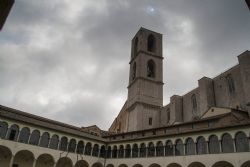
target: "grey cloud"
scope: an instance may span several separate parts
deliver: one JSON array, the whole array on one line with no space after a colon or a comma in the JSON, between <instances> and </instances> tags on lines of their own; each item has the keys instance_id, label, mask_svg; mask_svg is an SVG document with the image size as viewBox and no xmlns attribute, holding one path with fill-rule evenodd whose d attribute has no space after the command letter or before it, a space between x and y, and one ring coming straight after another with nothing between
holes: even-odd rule
<instances>
[{"instance_id":1,"label":"grey cloud","mask_svg":"<svg viewBox=\"0 0 250 167\"><path fill-rule=\"evenodd\" d=\"M141 26L160 32L164 35L164 83L164 104L168 103L169 97L176 93L181 95L197 86L197 80L204 75L212 77L237 62L236 56L240 53L249 48L250 36L249 31L250 27L249 12L244 1L224 0L218 1L180 0L170 1L160 0L134 1L130 0L122 1L103 1L102 5L92 1L75 2L79 9L70 11L69 4L63 1L32 1L20 0L15 3L14 7L0 36L0 104L12 107L53 119L80 126L85 126L96 124L106 130L119 111L126 99L131 41L132 37ZM152 13L146 10L151 7L156 10ZM77 15L70 17L72 13L78 11Z\"/></svg>"}]
</instances>

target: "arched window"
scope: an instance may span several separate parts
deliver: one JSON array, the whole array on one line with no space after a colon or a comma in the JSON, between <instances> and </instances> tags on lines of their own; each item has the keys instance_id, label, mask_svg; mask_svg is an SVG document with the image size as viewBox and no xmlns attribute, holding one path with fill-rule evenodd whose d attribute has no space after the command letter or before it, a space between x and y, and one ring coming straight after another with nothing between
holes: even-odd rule
<instances>
[{"instance_id":1,"label":"arched window","mask_svg":"<svg viewBox=\"0 0 250 167\"><path fill-rule=\"evenodd\" d=\"M206 154L207 152L207 142L206 142L204 137L200 136L197 140L197 145L196 146L197 150L197 154Z\"/></svg>"},{"instance_id":2,"label":"arched window","mask_svg":"<svg viewBox=\"0 0 250 167\"><path fill-rule=\"evenodd\" d=\"M8 131L7 138L9 140L16 141L18 136L19 130L19 129L18 125L15 124L11 126Z\"/></svg>"},{"instance_id":3,"label":"arched window","mask_svg":"<svg viewBox=\"0 0 250 167\"><path fill-rule=\"evenodd\" d=\"M99 151L99 145L95 144L93 148L92 156L98 157Z\"/></svg>"},{"instance_id":4,"label":"arched window","mask_svg":"<svg viewBox=\"0 0 250 167\"><path fill-rule=\"evenodd\" d=\"M158 143L157 141L156 152L156 156L164 156L164 147L162 142L160 140Z\"/></svg>"},{"instance_id":5,"label":"arched window","mask_svg":"<svg viewBox=\"0 0 250 167\"><path fill-rule=\"evenodd\" d=\"M196 117L197 115L197 103L196 96L194 93L191 97L192 111L194 116Z\"/></svg>"},{"instance_id":6,"label":"arched window","mask_svg":"<svg viewBox=\"0 0 250 167\"><path fill-rule=\"evenodd\" d=\"M111 158L111 146L108 146L107 154L107 158Z\"/></svg>"},{"instance_id":7,"label":"arched window","mask_svg":"<svg viewBox=\"0 0 250 167\"><path fill-rule=\"evenodd\" d=\"M154 78L155 76L155 64L153 60L152 59L148 61L147 64L147 77Z\"/></svg>"},{"instance_id":8,"label":"arched window","mask_svg":"<svg viewBox=\"0 0 250 167\"><path fill-rule=\"evenodd\" d=\"M128 145L126 145L125 156L127 158L129 158L131 155L131 147L128 143Z\"/></svg>"},{"instance_id":9,"label":"arched window","mask_svg":"<svg viewBox=\"0 0 250 167\"><path fill-rule=\"evenodd\" d=\"M85 155L91 155L92 146L91 143L88 142L85 147Z\"/></svg>"},{"instance_id":10,"label":"arched window","mask_svg":"<svg viewBox=\"0 0 250 167\"><path fill-rule=\"evenodd\" d=\"M134 144L132 150L132 157L138 157L139 149L138 150L138 145L136 144Z\"/></svg>"},{"instance_id":11,"label":"arched window","mask_svg":"<svg viewBox=\"0 0 250 167\"><path fill-rule=\"evenodd\" d=\"M71 139L69 143L68 150L68 152L70 152L74 153L76 149L76 140L75 139Z\"/></svg>"},{"instance_id":12,"label":"arched window","mask_svg":"<svg viewBox=\"0 0 250 167\"><path fill-rule=\"evenodd\" d=\"M102 145L100 151L100 157L105 158L106 156L106 149L104 145Z\"/></svg>"},{"instance_id":13,"label":"arched window","mask_svg":"<svg viewBox=\"0 0 250 167\"><path fill-rule=\"evenodd\" d=\"M155 52L156 48L156 45L155 38L151 33L148 37L147 44L147 50L151 52Z\"/></svg>"},{"instance_id":14,"label":"arched window","mask_svg":"<svg viewBox=\"0 0 250 167\"><path fill-rule=\"evenodd\" d=\"M136 63L135 61L133 65L132 76L132 80L134 80L136 76Z\"/></svg>"},{"instance_id":15,"label":"arched window","mask_svg":"<svg viewBox=\"0 0 250 167\"><path fill-rule=\"evenodd\" d=\"M165 154L166 156L170 156L174 155L173 151L174 151L172 142L169 140L166 142Z\"/></svg>"},{"instance_id":16,"label":"arched window","mask_svg":"<svg viewBox=\"0 0 250 167\"><path fill-rule=\"evenodd\" d=\"M235 137L235 141L236 149L237 152L248 152L249 150L249 144L248 139L245 133L241 132L238 132Z\"/></svg>"},{"instance_id":17,"label":"arched window","mask_svg":"<svg viewBox=\"0 0 250 167\"><path fill-rule=\"evenodd\" d=\"M58 148L59 139L58 135L53 135L50 142L49 147L49 148L57 150Z\"/></svg>"},{"instance_id":18,"label":"arched window","mask_svg":"<svg viewBox=\"0 0 250 167\"><path fill-rule=\"evenodd\" d=\"M34 130L31 134L29 142L29 144L36 145L40 144L39 143L40 137L40 131L36 130Z\"/></svg>"},{"instance_id":19,"label":"arched window","mask_svg":"<svg viewBox=\"0 0 250 167\"><path fill-rule=\"evenodd\" d=\"M176 140L175 153L176 156L183 155L184 155L184 147L183 143L181 139L177 139L179 140Z\"/></svg>"},{"instance_id":20,"label":"arched window","mask_svg":"<svg viewBox=\"0 0 250 167\"><path fill-rule=\"evenodd\" d=\"M209 137L209 142L208 143L209 149L209 153L212 154L220 153L220 144L217 136L213 135Z\"/></svg>"},{"instance_id":21,"label":"arched window","mask_svg":"<svg viewBox=\"0 0 250 167\"><path fill-rule=\"evenodd\" d=\"M5 122L0 122L0 138L4 139L8 130L8 124Z\"/></svg>"},{"instance_id":22,"label":"arched window","mask_svg":"<svg viewBox=\"0 0 250 167\"><path fill-rule=\"evenodd\" d=\"M222 138L222 151L223 153L227 153L234 152L234 143L232 138L230 134L227 133L223 135Z\"/></svg>"},{"instance_id":23,"label":"arched window","mask_svg":"<svg viewBox=\"0 0 250 167\"><path fill-rule=\"evenodd\" d=\"M119 150L118 156L119 158L123 158L124 156L124 146L122 145L120 145Z\"/></svg>"},{"instance_id":24,"label":"arched window","mask_svg":"<svg viewBox=\"0 0 250 167\"><path fill-rule=\"evenodd\" d=\"M140 146L140 157L146 157L146 146L143 142Z\"/></svg>"},{"instance_id":25,"label":"arched window","mask_svg":"<svg viewBox=\"0 0 250 167\"><path fill-rule=\"evenodd\" d=\"M63 138L62 136L60 143L59 150L64 151L66 151L68 146L68 138L64 136Z\"/></svg>"},{"instance_id":26,"label":"arched window","mask_svg":"<svg viewBox=\"0 0 250 167\"><path fill-rule=\"evenodd\" d=\"M185 150L186 155L195 155L195 144L192 138L188 138L186 141Z\"/></svg>"},{"instance_id":27,"label":"arched window","mask_svg":"<svg viewBox=\"0 0 250 167\"><path fill-rule=\"evenodd\" d=\"M155 148L153 143L151 141L148 145L148 157L152 157L155 156Z\"/></svg>"},{"instance_id":28,"label":"arched window","mask_svg":"<svg viewBox=\"0 0 250 167\"><path fill-rule=\"evenodd\" d=\"M134 52L133 57L136 57L138 48L138 38L136 36L134 43Z\"/></svg>"},{"instance_id":29,"label":"arched window","mask_svg":"<svg viewBox=\"0 0 250 167\"><path fill-rule=\"evenodd\" d=\"M40 146L43 147L47 148L49 144L50 136L48 132L44 132L41 137Z\"/></svg>"},{"instance_id":30,"label":"arched window","mask_svg":"<svg viewBox=\"0 0 250 167\"><path fill-rule=\"evenodd\" d=\"M235 88L234 81L231 75L232 74L230 74L226 76L227 83L228 85L228 89L230 93L234 93L235 92Z\"/></svg>"},{"instance_id":31,"label":"arched window","mask_svg":"<svg viewBox=\"0 0 250 167\"><path fill-rule=\"evenodd\" d=\"M79 141L77 145L77 152L76 150L77 154L83 154L84 148L84 142L83 141Z\"/></svg>"},{"instance_id":32,"label":"arched window","mask_svg":"<svg viewBox=\"0 0 250 167\"><path fill-rule=\"evenodd\" d=\"M22 143L26 143L27 145L30 135L30 129L26 127L22 128L22 130L20 131L19 140L18 141Z\"/></svg>"},{"instance_id":33,"label":"arched window","mask_svg":"<svg viewBox=\"0 0 250 167\"><path fill-rule=\"evenodd\" d=\"M114 146L112 152L112 158L117 158L117 146Z\"/></svg>"}]
</instances>

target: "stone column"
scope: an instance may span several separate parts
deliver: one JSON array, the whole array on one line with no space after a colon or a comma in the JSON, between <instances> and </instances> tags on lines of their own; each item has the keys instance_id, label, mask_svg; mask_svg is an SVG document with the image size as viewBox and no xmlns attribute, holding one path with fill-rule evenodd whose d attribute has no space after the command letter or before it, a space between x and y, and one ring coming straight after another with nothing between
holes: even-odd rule
<instances>
[{"instance_id":1,"label":"stone column","mask_svg":"<svg viewBox=\"0 0 250 167\"><path fill-rule=\"evenodd\" d=\"M36 161L37 163L36 159L34 159L32 167L35 167L36 165Z\"/></svg>"},{"instance_id":2,"label":"stone column","mask_svg":"<svg viewBox=\"0 0 250 167\"><path fill-rule=\"evenodd\" d=\"M10 161L9 167L12 167L14 160L14 155L12 155Z\"/></svg>"}]
</instances>

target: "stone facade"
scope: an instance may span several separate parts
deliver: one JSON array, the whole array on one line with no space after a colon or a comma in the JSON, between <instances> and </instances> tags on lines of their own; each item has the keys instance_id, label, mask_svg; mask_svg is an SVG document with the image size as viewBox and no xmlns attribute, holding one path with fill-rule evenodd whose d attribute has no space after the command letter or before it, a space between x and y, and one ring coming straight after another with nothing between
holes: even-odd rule
<instances>
[{"instance_id":1,"label":"stone facade","mask_svg":"<svg viewBox=\"0 0 250 167\"><path fill-rule=\"evenodd\" d=\"M162 51L162 35L143 28L141 28L135 36L132 41L129 82L128 91L128 96L126 108L123 108L122 113L115 119L120 121L113 122L109 130L111 132L127 132L160 127L173 124L201 119L201 116L212 107L232 108L250 112L250 84L250 52L246 51L238 56L238 64L228 70L213 78L204 77L198 80L198 87L183 95L173 95L170 99L170 103L162 107L163 87L163 79L162 62L163 58ZM154 77L148 77L148 64L149 60L153 60L155 64L154 68L155 72ZM150 42L152 42L149 38L150 35L154 36L154 50L148 52ZM117 124L119 124L121 128L117 129ZM133 65L136 64L136 69Z\"/></svg>"}]
</instances>

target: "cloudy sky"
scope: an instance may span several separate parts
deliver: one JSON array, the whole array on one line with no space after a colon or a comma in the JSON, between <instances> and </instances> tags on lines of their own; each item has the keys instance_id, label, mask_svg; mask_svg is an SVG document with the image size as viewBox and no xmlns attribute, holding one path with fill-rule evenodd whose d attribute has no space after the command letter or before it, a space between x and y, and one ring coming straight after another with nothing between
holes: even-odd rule
<instances>
[{"instance_id":1,"label":"cloudy sky","mask_svg":"<svg viewBox=\"0 0 250 167\"><path fill-rule=\"evenodd\" d=\"M96 124L103 129L108 129L121 108L127 97L127 92L131 39L141 26L154 30L163 34L164 56L164 104L169 103L169 97L175 94L182 95L197 86L197 80L204 76L213 77L237 63L237 55L250 49L250 12L247 7L244 0L72 0L16 0L4 28L0 33L0 104L52 119L79 126L86 126Z\"/></svg>"}]
</instances>

